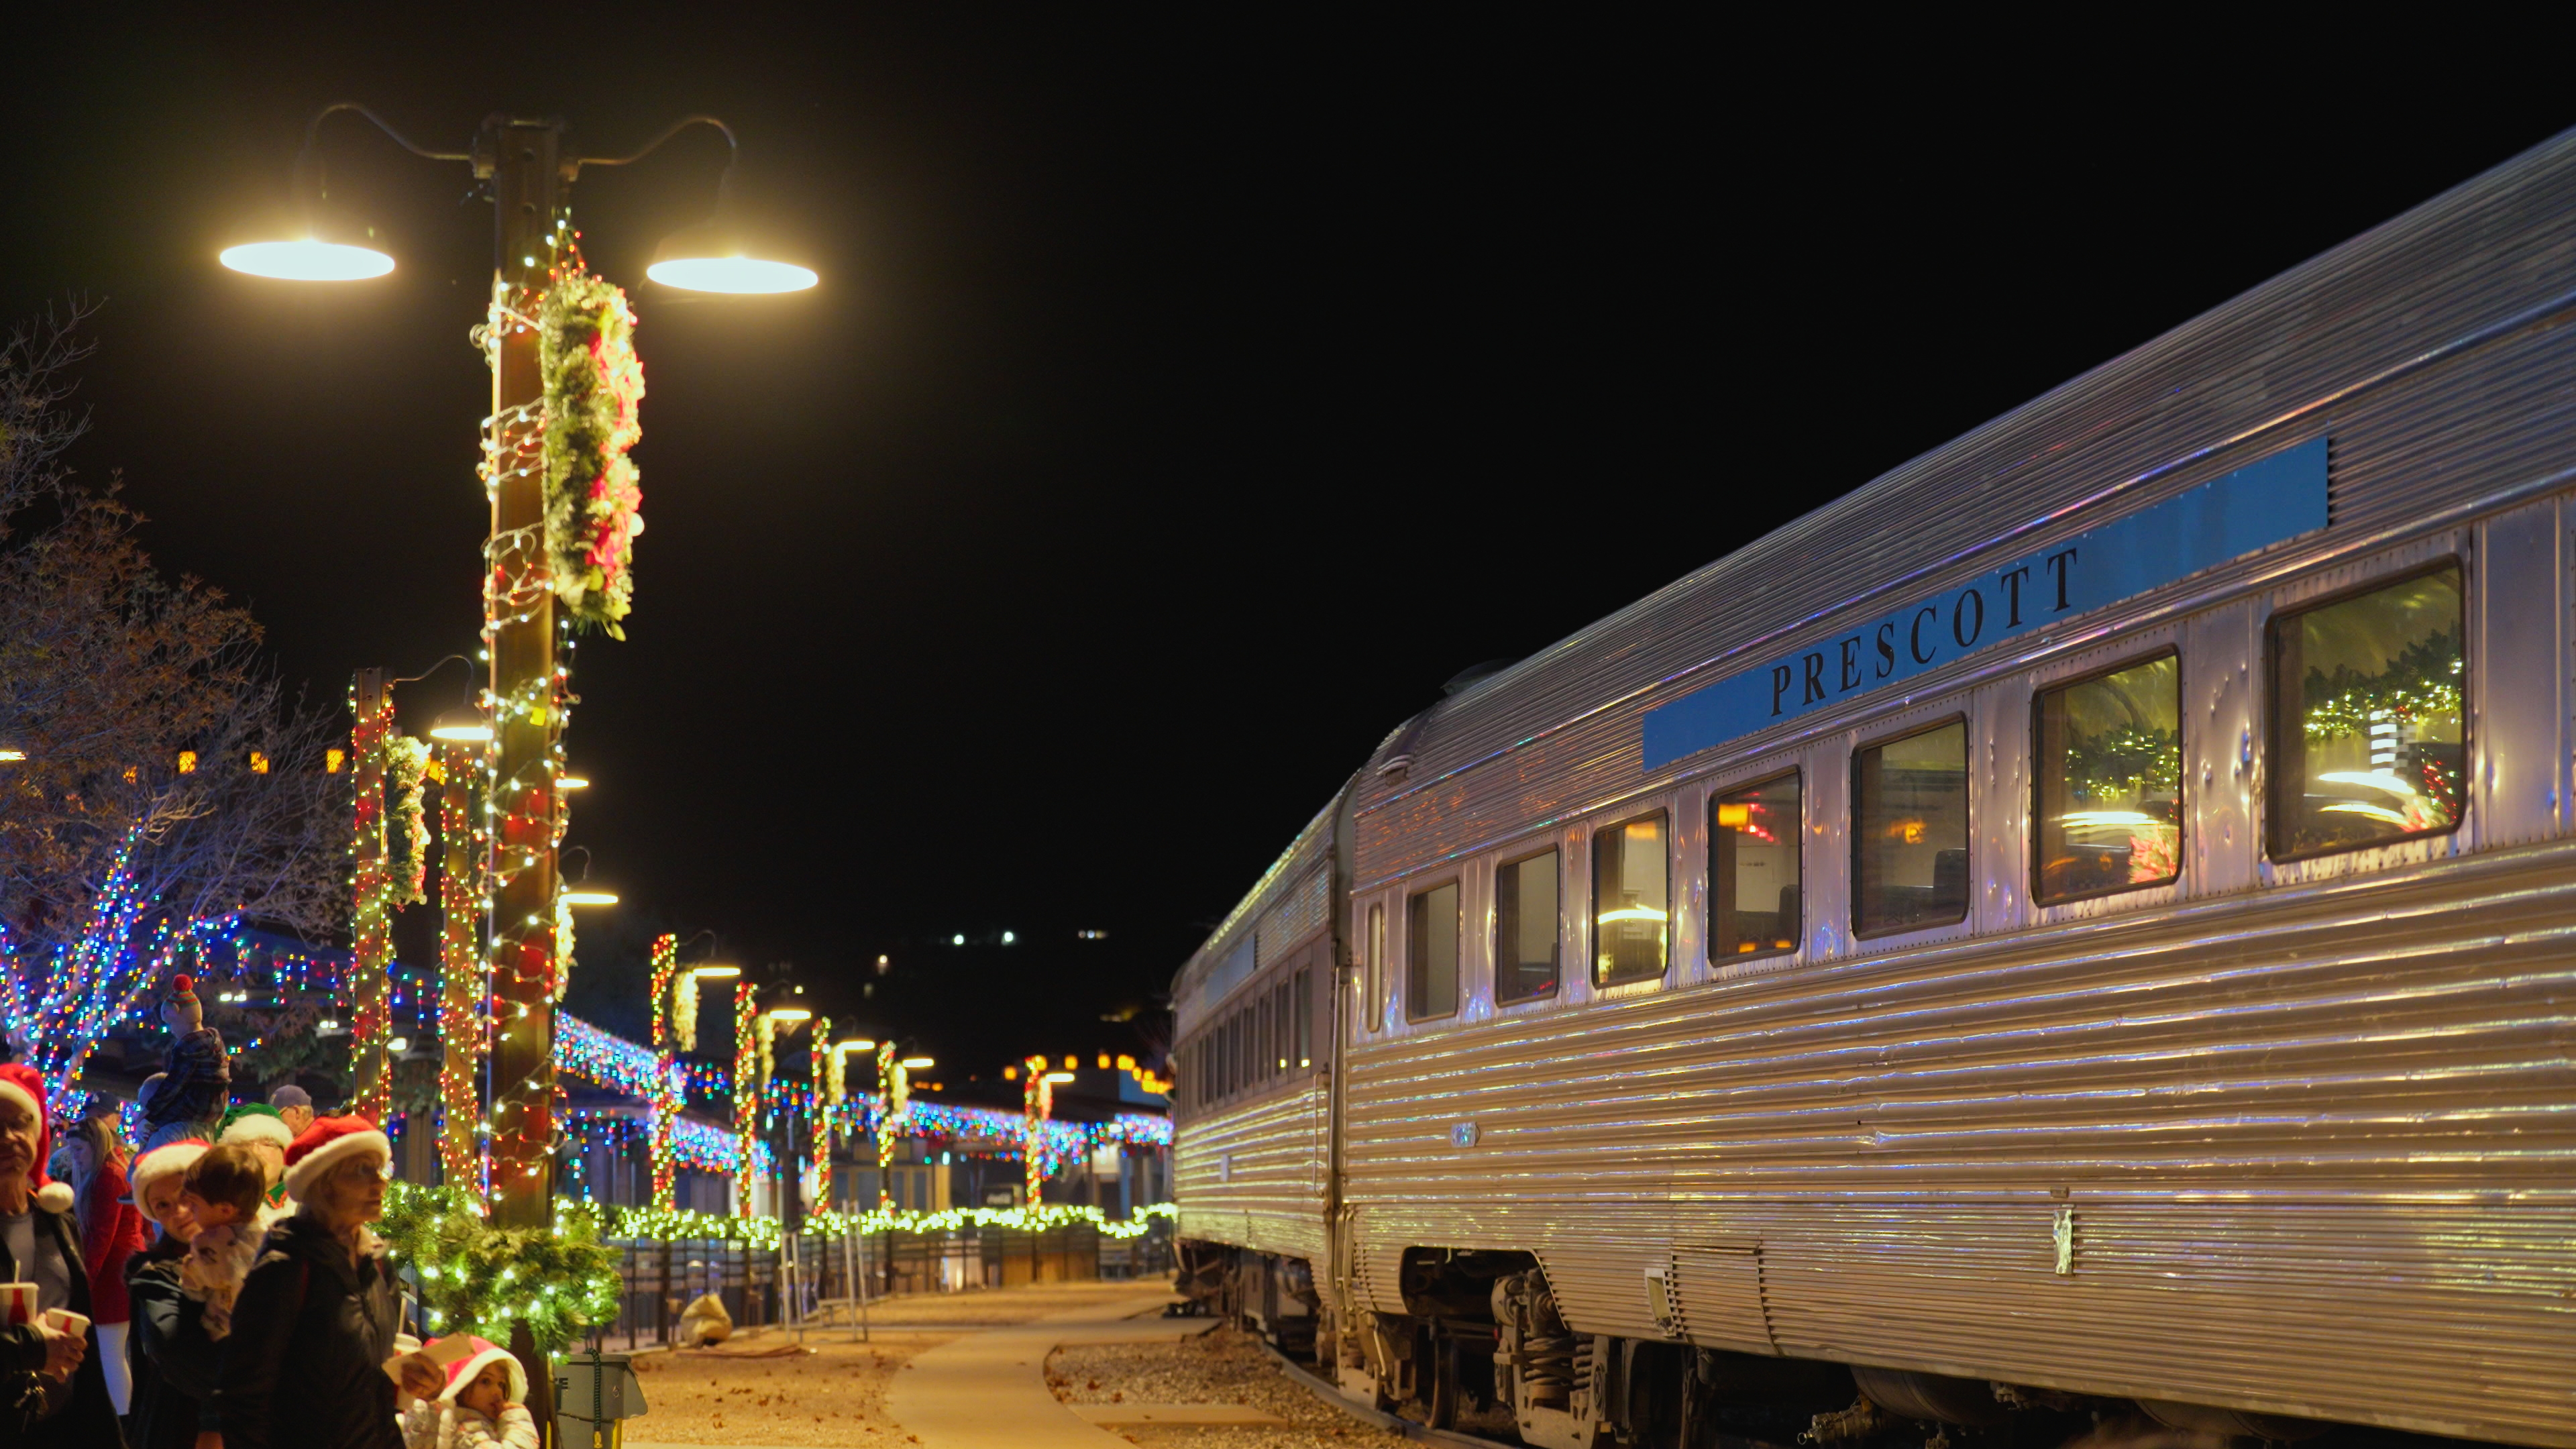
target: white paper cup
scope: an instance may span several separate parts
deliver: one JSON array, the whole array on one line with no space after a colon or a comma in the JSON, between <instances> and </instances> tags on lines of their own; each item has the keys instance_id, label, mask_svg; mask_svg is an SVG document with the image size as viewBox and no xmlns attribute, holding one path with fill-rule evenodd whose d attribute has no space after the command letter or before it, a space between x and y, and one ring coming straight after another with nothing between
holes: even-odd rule
<instances>
[{"instance_id":1,"label":"white paper cup","mask_svg":"<svg viewBox=\"0 0 2576 1449\"><path fill-rule=\"evenodd\" d=\"M37 1322L38 1284L29 1283L0 1283L0 1326L20 1326Z\"/></svg>"},{"instance_id":2,"label":"white paper cup","mask_svg":"<svg viewBox=\"0 0 2576 1449\"><path fill-rule=\"evenodd\" d=\"M62 1309L44 1310L42 1317L45 1326L58 1332L78 1337L86 1334L92 1324L90 1318Z\"/></svg>"}]
</instances>

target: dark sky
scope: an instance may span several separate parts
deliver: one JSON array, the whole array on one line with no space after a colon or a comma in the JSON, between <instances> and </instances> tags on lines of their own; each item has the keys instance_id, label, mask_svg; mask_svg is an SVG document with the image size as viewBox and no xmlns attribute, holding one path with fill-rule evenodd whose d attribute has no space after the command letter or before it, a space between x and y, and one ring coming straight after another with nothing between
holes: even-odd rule
<instances>
[{"instance_id":1,"label":"dark sky","mask_svg":"<svg viewBox=\"0 0 2576 1449\"><path fill-rule=\"evenodd\" d=\"M783 962L847 1027L908 1035L969 1070L1027 1051L1132 1050L1135 1028L1098 1019L1149 997L1373 743L1467 664L1525 653L2555 132L2553 87L2420 79L2376 109L2343 67L2304 59L2233 71L2194 53L1986 69L1923 58L1904 72L1858 73L1838 48L1662 32L1610 12L1205 12L918 7L544 10L526 51L501 57L462 16L264 20L258 7L13 35L0 316L75 296L97 302L84 472L122 470L156 556L250 602L288 675L335 702L362 664L408 674L473 643L483 499L471 469L489 382L467 340L489 277L490 213L459 168L416 161L346 117L325 133L335 187L387 227L401 267L381 283L302 289L227 275L211 259L280 203L303 121L323 101L363 99L432 147L458 150L491 110L564 114L584 151L624 151L682 112L719 112L745 140L747 198L796 235L827 280L789 300L676 303L641 277L656 239L705 213L722 145L694 133L641 166L586 174L574 197L592 265L635 292L650 390L638 458L647 500L629 642L582 645L569 756L592 780L570 835L626 904L587 926L575 1008L640 1032L642 940L710 928L744 965ZM411 728L463 697L454 665L404 696ZM863 967L884 952L895 969L862 999Z\"/></svg>"}]
</instances>

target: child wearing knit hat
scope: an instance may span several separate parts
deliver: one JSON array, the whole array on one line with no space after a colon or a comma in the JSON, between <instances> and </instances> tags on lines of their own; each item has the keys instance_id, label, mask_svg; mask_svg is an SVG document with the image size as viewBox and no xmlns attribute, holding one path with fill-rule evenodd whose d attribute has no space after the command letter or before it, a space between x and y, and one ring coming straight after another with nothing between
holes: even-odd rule
<instances>
[{"instance_id":1,"label":"child wearing knit hat","mask_svg":"<svg viewBox=\"0 0 2576 1449\"><path fill-rule=\"evenodd\" d=\"M436 1341L404 1362L406 1403L401 1420L406 1449L539 1449L540 1440L534 1420L524 1403L528 1383L523 1366L509 1352L481 1338L467 1336L460 1346L455 1339ZM467 1350L448 1365L443 1389L424 1369L457 1346Z\"/></svg>"}]
</instances>

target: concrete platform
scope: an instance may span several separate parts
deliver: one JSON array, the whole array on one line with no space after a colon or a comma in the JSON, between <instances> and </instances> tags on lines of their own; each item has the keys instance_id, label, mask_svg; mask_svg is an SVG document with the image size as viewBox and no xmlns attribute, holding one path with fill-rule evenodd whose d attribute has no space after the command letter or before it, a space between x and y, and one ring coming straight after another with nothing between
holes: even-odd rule
<instances>
[{"instance_id":1,"label":"concrete platform","mask_svg":"<svg viewBox=\"0 0 2576 1449\"><path fill-rule=\"evenodd\" d=\"M1162 1319L1159 1308L1175 1299L1167 1286L1157 1286L1023 1324L988 1329L920 1353L897 1378L887 1397L888 1417L930 1449L1133 1449L1122 1439L1097 1426L1054 1397L1044 1381L1045 1358L1059 1346L1178 1341L1215 1327L1213 1319ZM1124 1405L1089 1405L1086 1409L1120 1409Z\"/></svg>"}]
</instances>

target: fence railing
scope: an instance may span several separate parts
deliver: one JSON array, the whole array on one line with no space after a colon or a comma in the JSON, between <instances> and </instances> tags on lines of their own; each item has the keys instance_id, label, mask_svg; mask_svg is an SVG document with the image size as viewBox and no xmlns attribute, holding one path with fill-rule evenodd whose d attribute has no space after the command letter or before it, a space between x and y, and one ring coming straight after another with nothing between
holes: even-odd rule
<instances>
[{"instance_id":1,"label":"fence railing","mask_svg":"<svg viewBox=\"0 0 2576 1449\"><path fill-rule=\"evenodd\" d=\"M792 1234L773 1247L722 1239L609 1240L620 1251L624 1287L617 1321L602 1328L603 1346L618 1350L676 1341L686 1306L707 1293L719 1298L737 1329L771 1326L854 1326L861 1304L893 1296L958 1292L1038 1283L1150 1277L1170 1270L1172 1222L1158 1217L1138 1238L1113 1238L1082 1222L1038 1231L969 1227L938 1233Z\"/></svg>"}]
</instances>

